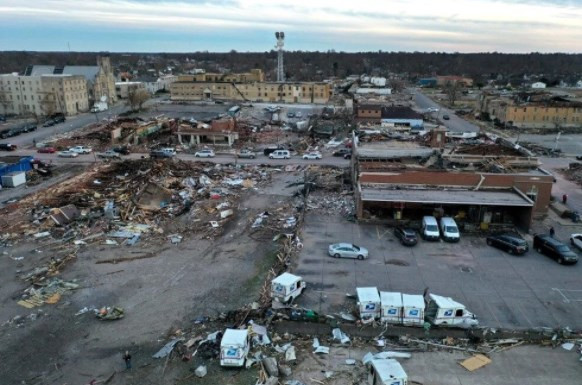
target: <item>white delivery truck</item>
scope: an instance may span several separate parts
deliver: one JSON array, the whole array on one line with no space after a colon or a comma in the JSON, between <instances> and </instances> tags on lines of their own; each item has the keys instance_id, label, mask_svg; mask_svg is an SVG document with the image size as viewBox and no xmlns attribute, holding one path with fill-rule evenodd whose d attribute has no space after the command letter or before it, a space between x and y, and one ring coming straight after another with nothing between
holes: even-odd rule
<instances>
[{"instance_id":1,"label":"white delivery truck","mask_svg":"<svg viewBox=\"0 0 582 385\"><path fill-rule=\"evenodd\" d=\"M250 347L249 336L248 329L241 330L237 329L226 329L222 338L220 346L220 366L236 367L240 367L244 366Z\"/></svg>"},{"instance_id":2,"label":"white delivery truck","mask_svg":"<svg viewBox=\"0 0 582 385\"><path fill-rule=\"evenodd\" d=\"M368 385L408 385L408 380L407 375L399 362L393 359L373 359L371 363L368 374Z\"/></svg>"},{"instance_id":3,"label":"white delivery truck","mask_svg":"<svg viewBox=\"0 0 582 385\"><path fill-rule=\"evenodd\" d=\"M356 288L358 305L361 320L380 319L380 313L381 305L379 293L377 287L365 287L361 288Z\"/></svg>"},{"instance_id":4,"label":"white delivery truck","mask_svg":"<svg viewBox=\"0 0 582 385\"><path fill-rule=\"evenodd\" d=\"M430 294L430 300L427 306L426 313L426 317L429 322L434 325L453 326L468 328L474 327L478 325L478 320L474 314L468 311L464 305L455 301L449 297L445 297L433 294Z\"/></svg>"},{"instance_id":5,"label":"white delivery truck","mask_svg":"<svg viewBox=\"0 0 582 385\"><path fill-rule=\"evenodd\" d=\"M380 292L381 306L381 321L386 322L392 324L401 324L402 322L403 307L402 302L402 294L399 292Z\"/></svg>"},{"instance_id":6,"label":"white delivery truck","mask_svg":"<svg viewBox=\"0 0 582 385\"><path fill-rule=\"evenodd\" d=\"M96 101L91 109L92 114L93 113L100 112L108 110L107 98L106 96L102 96L99 101Z\"/></svg>"},{"instance_id":7,"label":"white delivery truck","mask_svg":"<svg viewBox=\"0 0 582 385\"><path fill-rule=\"evenodd\" d=\"M425 304L424 299L422 295L418 295L402 294L402 304L403 308L402 315L402 323L405 325L418 326L422 326L424 323L424 316Z\"/></svg>"},{"instance_id":8,"label":"white delivery truck","mask_svg":"<svg viewBox=\"0 0 582 385\"><path fill-rule=\"evenodd\" d=\"M271 295L274 300L284 303L290 303L302 293L306 286L306 284L302 277L285 272L272 280L271 285Z\"/></svg>"}]
</instances>

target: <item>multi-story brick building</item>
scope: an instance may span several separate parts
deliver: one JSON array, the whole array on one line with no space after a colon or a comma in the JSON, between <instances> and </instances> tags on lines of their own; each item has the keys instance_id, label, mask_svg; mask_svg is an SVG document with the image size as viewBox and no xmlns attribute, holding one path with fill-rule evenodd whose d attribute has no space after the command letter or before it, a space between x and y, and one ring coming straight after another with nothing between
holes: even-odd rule
<instances>
[{"instance_id":1,"label":"multi-story brick building","mask_svg":"<svg viewBox=\"0 0 582 385\"><path fill-rule=\"evenodd\" d=\"M542 128L582 127L582 103L560 98L555 98L532 100L525 102L516 101L511 99L486 97L482 104L482 111L487 112L492 119L497 119L503 124L519 127Z\"/></svg>"},{"instance_id":2,"label":"multi-story brick building","mask_svg":"<svg viewBox=\"0 0 582 385\"><path fill-rule=\"evenodd\" d=\"M183 101L212 100L210 99L267 102L310 103L327 103L331 95L331 88L328 83L306 82L287 82L283 83L271 82L264 82L264 74L259 68L248 73L234 74L210 74L180 75L177 81L170 85L171 99Z\"/></svg>"}]
</instances>

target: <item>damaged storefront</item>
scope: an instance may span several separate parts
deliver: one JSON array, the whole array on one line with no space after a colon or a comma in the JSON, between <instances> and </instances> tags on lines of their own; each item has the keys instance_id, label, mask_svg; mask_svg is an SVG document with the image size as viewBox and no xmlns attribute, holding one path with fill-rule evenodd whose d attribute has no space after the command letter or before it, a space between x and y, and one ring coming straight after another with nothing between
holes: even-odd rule
<instances>
[{"instance_id":1,"label":"damaged storefront","mask_svg":"<svg viewBox=\"0 0 582 385\"><path fill-rule=\"evenodd\" d=\"M357 211L359 219L399 224L397 223L407 223L413 226L421 221L423 216L428 215L437 217L450 216L455 218L465 231L476 230L498 230L517 226L527 231L531 222L534 203L530 198L515 189L500 190L463 190L416 188L407 187L390 189L374 187L366 187L358 186Z\"/></svg>"}]
</instances>

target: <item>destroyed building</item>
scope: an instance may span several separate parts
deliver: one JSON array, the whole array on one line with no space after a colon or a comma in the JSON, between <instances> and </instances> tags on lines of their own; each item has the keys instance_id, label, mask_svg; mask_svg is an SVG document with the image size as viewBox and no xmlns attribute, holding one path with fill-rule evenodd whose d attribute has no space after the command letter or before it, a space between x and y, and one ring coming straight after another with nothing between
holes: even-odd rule
<instances>
[{"instance_id":1,"label":"destroyed building","mask_svg":"<svg viewBox=\"0 0 582 385\"><path fill-rule=\"evenodd\" d=\"M443 132L435 130L425 142L421 139L395 140L383 134L365 134L354 138L353 154L351 166L355 193L356 215L361 220L387 222L391 224L408 223L413 225L421 220L424 215L452 216L464 226L466 230L492 230L515 226L528 230L533 218L545 215L549 207L553 176L541 168L538 159L532 156L525 156L517 150L485 138L468 141L461 141L445 144Z\"/></svg>"}]
</instances>

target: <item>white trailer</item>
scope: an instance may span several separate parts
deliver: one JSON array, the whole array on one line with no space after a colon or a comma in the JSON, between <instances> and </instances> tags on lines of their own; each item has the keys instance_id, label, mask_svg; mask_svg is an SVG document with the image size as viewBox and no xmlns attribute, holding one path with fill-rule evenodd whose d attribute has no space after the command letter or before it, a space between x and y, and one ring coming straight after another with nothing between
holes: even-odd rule
<instances>
[{"instance_id":1,"label":"white trailer","mask_svg":"<svg viewBox=\"0 0 582 385\"><path fill-rule=\"evenodd\" d=\"M365 287L363 288L356 288L360 317L362 320L379 319L380 317L381 304L379 295L377 287Z\"/></svg>"},{"instance_id":2,"label":"white trailer","mask_svg":"<svg viewBox=\"0 0 582 385\"><path fill-rule=\"evenodd\" d=\"M250 347L248 329L241 330L235 329L226 329L222 338L220 346L220 366L236 367L240 367L244 366Z\"/></svg>"},{"instance_id":3,"label":"white trailer","mask_svg":"<svg viewBox=\"0 0 582 385\"><path fill-rule=\"evenodd\" d=\"M424 324L424 314L425 306L424 299L422 295L418 295L402 294L402 304L403 308L402 317L402 322L404 325L421 326Z\"/></svg>"},{"instance_id":4,"label":"white trailer","mask_svg":"<svg viewBox=\"0 0 582 385\"><path fill-rule=\"evenodd\" d=\"M408 378L406 373L398 361L391 359L372 359L368 375L368 385L408 385Z\"/></svg>"},{"instance_id":5,"label":"white trailer","mask_svg":"<svg viewBox=\"0 0 582 385\"><path fill-rule=\"evenodd\" d=\"M271 283L271 295L274 300L284 303L290 303L302 293L306 286L306 284L302 277L288 273L284 273L273 279Z\"/></svg>"},{"instance_id":6,"label":"white trailer","mask_svg":"<svg viewBox=\"0 0 582 385\"><path fill-rule=\"evenodd\" d=\"M381 321L386 322L392 324L401 324L402 322L403 307L402 300L402 294L399 292L380 292L381 306Z\"/></svg>"},{"instance_id":7,"label":"white trailer","mask_svg":"<svg viewBox=\"0 0 582 385\"><path fill-rule=\"evenodd\" d=\"M426 313L426 317L429 322L434 325L455 326L466 328L474 327L478 325L478 320L474 314L468 311L464 305L455 301L449 297L445 297L433 294L430 294L430 300L427 307Z\"/></svg>"}]
</instances>

